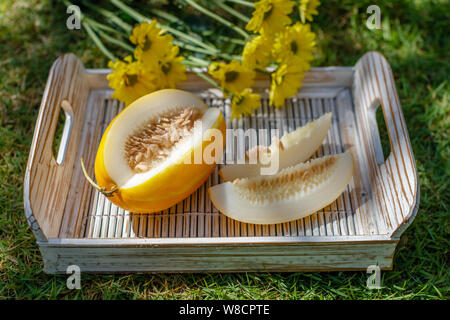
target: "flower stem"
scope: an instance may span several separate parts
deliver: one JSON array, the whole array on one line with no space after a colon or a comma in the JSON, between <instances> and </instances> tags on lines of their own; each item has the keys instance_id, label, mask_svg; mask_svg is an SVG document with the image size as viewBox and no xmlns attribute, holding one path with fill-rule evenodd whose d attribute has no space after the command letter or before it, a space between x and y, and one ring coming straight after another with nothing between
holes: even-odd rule
<instances>
[{"instance_id":1,"label":"flower stem","mask_svg":"<svg viewBox=\"0 0 450 320\"><path fill-rule=\"evenodd\" d=\"M201 41L194 37L170 27L162 24L158 23L158 26L167 31L179 37L189 41L198 45L208 50L218 51L218 49L210 45L206 45ZM143 21L151 22L152 20L142 15L136 11L119 0L111 0L111 3L128 14L133 18L139 22L145 22Z\"/></svg>"},{"instance_id":2,"label":"flower stem","mask_svg":"<svg viewBox=\"0 0 450 320\"><path fill-rule=\"evenodd\" d=\"M103 39L124 49L130 52L133 52L134 50L131 46L122 41L115 38L109 35L102 31L91 22L93 21L89 19L85 19L86 23L92 27Z\"/></svg>"},{"instance_id":3,"label":"flower stem","mask_svg":"<svg viewBox=\"0 0 450 320\"><path fill-rule=\"evenodd\" d=\"M184 0L184 3L185 2L197 10L206 15L212 18L230 28L241 35L245 38L248 38L249 36L245 31L234 24L223 18L203 7L197 3L193 0Z\"/></svg>"},{"instance_id":4,"label":"flower stem","mask_svg":"<svg viewBox=\"0 0 450 320\"><path fill-rule=\"evenodd\" d=\"M226 0L224 1L234 3L249 7L254 8L254 3L248 1L242 0Z\"/></svg>"},{"instance_id":5,"label":"flower stem","mask_svg":"<svg viewBox=\"0 0 450 320\"><path fill-rule=\"evenodd\" d=\"M223 40L233 44L235 44L243 46L245 45L246 41L242 39L233 38L221 35L220 35L216 37L219 40Z\"/></svg>"},{"instance_id":6,"label":"flower stem","mask_svg":"<svg viewBox=\"0 0 450 320\"><path fill-rule=\"evenodd\" d=\"M83 15L81 12L75 11L75 13L86 31L88 35L102 52L112 61L116 60L116 57L105 47L103 43L97 35L92 29L91 27L86 21ZM68 7L72 5L68 0L63 0L63 3Z\"/></svg>"},{"instance_id":7,"label":"flower stem","mask_svg":"<svg viewBox=\"0 0 450 320\"><path fill-rule=\"evenodd\" d=\"M88 1L86 5L91 8L95 11L99 13L118 26L128 34L130 34L133 28L130 24L127 23L117 16L112 12L97 6Z\"/></svg>"},{"instance_id":8,"label":"flower stem","mask_svg":"<svg viewBox=\"0 0 450 320\"><path fill-rule=\"evenodd\" d=\"M221 90L223 89L212 79L206 75L202 72L197 71L193 70L190 70L199 76L201 78L211 84L215 87Z\"/></svg>"},{"instance_id":9,"label":"flower stem","mask_svg":"<svg viewBox=\"0 0 450 320\"><path fill-rule=\"evenodd\" d=\"M234 60L241 61L242 59L242 57L241 56L225 54L226 53L222 53L218 55L217 56L224 59L228 61Z\"/></svg>"},{"instance_id":10,"label":"flower stem","mask_svg":"<svg viewBox=\"0 0 450 320\"><path fill-rule=\"evenodd\" d=\"M127 34L126 34L111 27L98 22L88 17L84 16L84 18L94 29L101 30L114 34L116 34L124 38L128 38Z\"/></svg>"},{"instance_id":11,"label":"flower stem","mask_svg":"<svg viewBox=\"0 0 450 320\"><path fill-rule=\"evenodd\" d=\"M189 67L197 67L201 68L203 67L202 65L192 61L188 59L184 59L186 60L182 60L181 63L182 64Z\"/></svg>"},{"instance_id":12,"label":"flower stem","mask_svg":"<svg viewBox=\"0 0 450 320\"><path fill-rule=\"evenodd\" d=\"M99 38L91 28L87 22L83 21L82 20L82 24L88 34L97 46L111 61L115 61L116 59L116 57L107 49Z\"/></svg>"},{"instance_id":13,"label":"flower stem","mask_svg":"<svg viewBox=\"0 0 450 320\"><path fill-rule=\"evenodd\" d=\"M116 16L111 12L102 8L96 7L90 3L90 5L93 9L103 15L110 20L115 23L124 30L130 34L133 28L133 27ZM178 46L186 50L210 55L214 55L218 53L216 50L206 49L187 44L183 42L178 40L174 40L173 43ZM102 24L95 22L95 23L103 26ZM90 19L88 20L95 21Z\"/></svg>"},{"instance_id":14,"label":"flower stem","mask_svg":"<svg viewBox=\"0 0 450 320\"><path fill-rule=\"evenodd\" d=\"M212 2L221 8L225 11L239 19L245 23L248 23L250 19L246 16L242 14L233 8L225 4L223 0L212 0Z\"/></svg>"},{"instance_id":15,"label":"flower stem","mask_svg":"<svg viewBox=\"0 0 450 320\"><path fill-rule=\"evenodd\" d=\"M211 46L206 45L201 42L204 45L201 47L191 45L180 40L175 39L173 43L181 48L192 52L196 52L208 55L221 57L226 60L237 60L241 57L237 56L231 56L227 54L221 52L217 49ZM132 32L133 27L118 17L112 12L89 3L88 6L102 15L128 33ZM150 19L143 16L136 12L131 8L127 8L133 12L125 11L130 15L137 21L151 21ZM236 39L223 36L220 37L232 43L243 44L246 42L240 39ZM115 30L97 22L89 18L87 18L93 27L98 24L98 27L103 29L108 28L108 30ZM120 44L114 43L120 46Z\"/></svg>"},{"instance_id":16,"label":"flower stem","mask_svg":"<svg viewBox=\"0 0 450 320\"><path fill-rule=\"evenodd\" d=\"M173 44L181 48L189 51L201 53L209 55L213 55L217 53L216 51L213 51L190 45L183 42L177 40L173 40Z\"/></svg>"},{"instance_id":17,"label":"flower stem","mask_svg":"<svg viewBox=\"0 0 450 320\"><path fill-rule=\"evenodd\" d=\"M154 8L149 8L150 12L157 16L166 20L172 23L175 23L184 24L182 20L175 16L165 11Z\"/></svg>"},{"instance_id":18,"label":"flower stem","mask_svg":"<svg viewBox=\"0 0 450 320\"><path fill-rule=\"evenodd\" d=\"M206 61L202 59L192 56L191 56L187 59L189 59L194 62L198 64L200 66L204 67L208 67L209 63L209 61Z\"/></svg>"}]
</instances>

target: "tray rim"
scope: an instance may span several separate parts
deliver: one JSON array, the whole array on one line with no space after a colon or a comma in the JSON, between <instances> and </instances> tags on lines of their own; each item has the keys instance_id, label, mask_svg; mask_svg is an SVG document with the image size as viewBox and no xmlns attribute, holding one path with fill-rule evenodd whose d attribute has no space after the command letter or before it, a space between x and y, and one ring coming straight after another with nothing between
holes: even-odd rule
<instances>
[{"instance_id":1,"label":"tray rim","mask_svg":"<svg viewBox=\"0 0 450 320\"><path fill-rule=\"evenodd\" d=\"M237 241L235 240L245 237L219 237L197 238L148 238L142 239L138 238L98 239L88 238L84 239L70 238L46 237L40 227L32 211L30 201L30 168L27 164L24 182L24 203L27 220L31 227L39 245L49 245L58 246L69 242L59 240L69 240L81 246L85 246L84 242L89 240L92 244L102 240L98 243L103 243L110 242L111 245L123 241L123 243L133 243L137 246L148 245L170 244L169 240L178 239L177 244L188 244L192 242L201 244L201 242L211 244L224 244L232 240L236 243L277 243L280 241L272 241L283 239L282 243L297 243L326 242L338 242L347 237L352 239L352 241L361 241L363 237L365 241L377 241L382 239L385 241L397 241L401 234L406 229L416 216L418 210L419 198L419 183L417 183L417 189L413 207L406 218L395 231L390 234L383 235L345 236L313 236L299 237L277 236L251 237L251 241L246 242L244 239ZM315 73L325 75L328 73L343 72L346 76L344 77L338 77L339 81L330 82L331 86L341 86L348 87L353 95L353 77L355 70L355 66L351 67L341 67L325 67L311 68L311 72L307 74L307 78ZM85 69L84 72L87 77L88 91L105 87L99 87L99 76L106 80L105 75L109 73L111 69ZM311 82L305 81L304 87L313 87L315 86L324 87L324 82L319 83L314 81ZM50 73L44 94L44 98L48 94L49 86L51 82L52 73ZM257 86L266 84L257 81ZM414 168L416 177L417 181L417 169ZM351 73L350 84L348 77ZM201 240L191 241L194 239L199 239ZM36 126L35 135L38 128Z\"/></svg>"}]
</instances>

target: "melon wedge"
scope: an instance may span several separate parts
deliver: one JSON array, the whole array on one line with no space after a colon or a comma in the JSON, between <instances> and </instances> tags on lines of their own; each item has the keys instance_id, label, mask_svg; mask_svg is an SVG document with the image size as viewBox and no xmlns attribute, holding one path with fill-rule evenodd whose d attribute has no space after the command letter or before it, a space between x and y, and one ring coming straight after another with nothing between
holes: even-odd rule
<instances>
[{"instance_id":1,"label":"melon wedge","mask_svg":"<svg viewBox=\"0 0 450 320\"><path fill-rule=\"evenodd\" d=\"M298 128L293 132L283 135L280 140L276 140L267 150L268 154L273 154L273 156L278 156L278 168L280 170L304 161L310 158L319 147L326 136L331 123L332 113L327 113L314 121L310 122L304 126ZM219 173L225 181L232 181L238 178L254 177L263 174L264 166L267 166L267 161L263 161L254 164L250 163L242 164L228 164L221 169ZM256 148L247 153L255 152Z\"/></svg>"},{"instance_id":2,"label":"melon wedge","mask_svg":"<svg viewBox=\"0 0 450 320\"><path fill-rule=\"evenodd\" d=\"M350 181L353 173L353 160L350 151L342 154L326 156L293 166L282 170L274 176L262 176L240 179L213 186L208 190L210 198L216 208L228 217L245 223L262 224L271 224L282 223L302 218L319 210L333 202L343 192Z\"/></svg>"},{"instance_id":3,"label":"melon wedge","mask_svg":"<svg viewBox=\"0 0 450 320\"><path fill-rule=\"evenodd\" d=\"M225 137L225 122L219 108L209 108L196 96L188 92L174 89L165 89L147 95L135 101L117 115L107 128L102 138L97 152L95 164L95 175L99 188L114 203L122 208L133 212L150 213L166 209L190 195L206 180L218 162L204 161L203 152L214 140L221 149L214 152L222 154Z\"/></svg>"}]
</instances>

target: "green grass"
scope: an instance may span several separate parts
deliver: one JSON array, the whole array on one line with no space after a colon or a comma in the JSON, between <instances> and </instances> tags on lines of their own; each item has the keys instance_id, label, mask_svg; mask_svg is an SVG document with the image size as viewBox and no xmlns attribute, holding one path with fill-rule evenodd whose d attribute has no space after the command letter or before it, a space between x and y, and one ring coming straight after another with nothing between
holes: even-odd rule
<instances>
[{"instance_id":1,"label":"green grass","mask_svg":"<svg viewBox=\"0 0 450 320\"><path fill-rule=\"evenodd\" d=\"M381 9L383 30L370 31L365 27L366 9L373 1L329 1L321 6L321 14L313 26L320 39L315 66L340 65L353 65L362 54L369 50L378 50L386 56L392 67L417 163L421 187L421 200L418 215L403 237L394 257L394 267L392 271L382 273L382 290L370 290L366 288L367 273L363 272L289 273L120 275L112 276L82 275L82 290L67 290L65 275L47 275L42 272L43 263L34 238L25 220L23 210L23 177L41 98L50 66L61 53L70 51L76 53L88 68L106 67L107 61L82 31L68 31L65 27L66 12L63 6L53 1L7 1L0 3L0 260L0 298L35 299L142 299L351 299L448 299L450 286L448 253L449 243L449 123L450 117L449 94L449 41L448 37L450 5L448 1L377 1ZM186 12L186 21L191 21L193 29L206 27L197 24L192 12ZM225 50L236 50L232 47Z\"/></svg>"}]
</instances>

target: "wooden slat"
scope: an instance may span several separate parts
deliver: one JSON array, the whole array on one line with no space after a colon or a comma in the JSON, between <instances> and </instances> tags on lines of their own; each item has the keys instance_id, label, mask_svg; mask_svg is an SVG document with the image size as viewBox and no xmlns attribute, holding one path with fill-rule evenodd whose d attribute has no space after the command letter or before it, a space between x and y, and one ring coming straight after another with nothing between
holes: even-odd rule
<instances>
[{"instance_id":1,"label":"wooden slat","mask_svg":"<svg viewBox=\"0 0 450 320\"><path fill-rule=\"evenodd\" d=\"M377 265L382 269L391 269L393 252L398 241L391 241L355 242L335 242L280 244L272 244L268 243L258 244L226 245L214 246L214 245L150 246L129 247L125 246L115 247L104 245L100 247L74 245L69 242L63 246L45 245L40 248L45 257L44 262L45 266L44 271L48 273L65 273L68 266L74 264L78 265L83 272L104 272L108 273L121 272L230 272L265 271L280 271L284 272L301 271L361 270L366 270L369 265Z\"/></svg>"},{"instance_id":2,"label":"wooden slat","mask_svg":"<svg viewBox=\"0 0 450 320\"><path fill-rule=\"evenodd\" d=\"M367 64L364 64L361 69L361 73L355 74L355 77L358 76L359 82L363 81L360 86L364 89L360 91L361 99L365 104L358 109L358 115L363 128L368 128L368 130L362 130L362 136L367 154L367 164L370 168L371 180L371 184L375 186L372 190L372 194L378 203L378 209L385 221L387 229L391 229L395 223L395 215L393 207L395 205L393 195L394 190L390 189L390 184L388 179L382 173L383 165L378 163L376 159L376 154L381 152L381 146L373 144L373 131L370 127L371 122L370 115L373 117L374 111L370 112L370 108L373 108L377 99L374 94L373 81L370 81L371 73ZM355 79L355 84L358 84L358 80Z\"/></svg>"},{"instance_id":3,"label":"wooden slat","mask_svg":"<svg viewBox=\"0 0 450 320\"><path fill-rule=\"evenodd\" d=\"M83 66L74 54L66 54L57 59L51 68L36 125L27 166L24 184L24 195L26 211L26 215L29 221L37 225L35 235L39 238L50 238L58 236L63 217L64 208L70 187L70 180L76 152L81 134L89 90ZM70 112L73 116L72 129L67 142L66 155L63 163L57 164L53 154L52 146L62 101L66 101L71 108Z\"/></svg>"},{"instance_id":4,"label":"wooden slat","mask_svg":"<svg viewBox=\"0 0 450 320\"><path fill-rule=\"evenodd\" d=\"M70 189L75 191L68 196L64 211L64 216L59 235L60 238L71 237L75 237L82 232L87 222L86 216L91 202L90 198L93 196L93 191L90 185L83 176L80 164L78 159L83 158L85 163L88 168L93 168L95 159L95 155L90 151L99 143L100 127L104 117L104 108L96 107L90 112L86 112L85 118L83 122L83 127L79 142L79 149L75 158L77 160L74 164L73 172L70 184ZM104 95L98 91L91 91L88 100L88 105L96 105L100 106L104 101Z\"/></svg>"}]
</instances>

